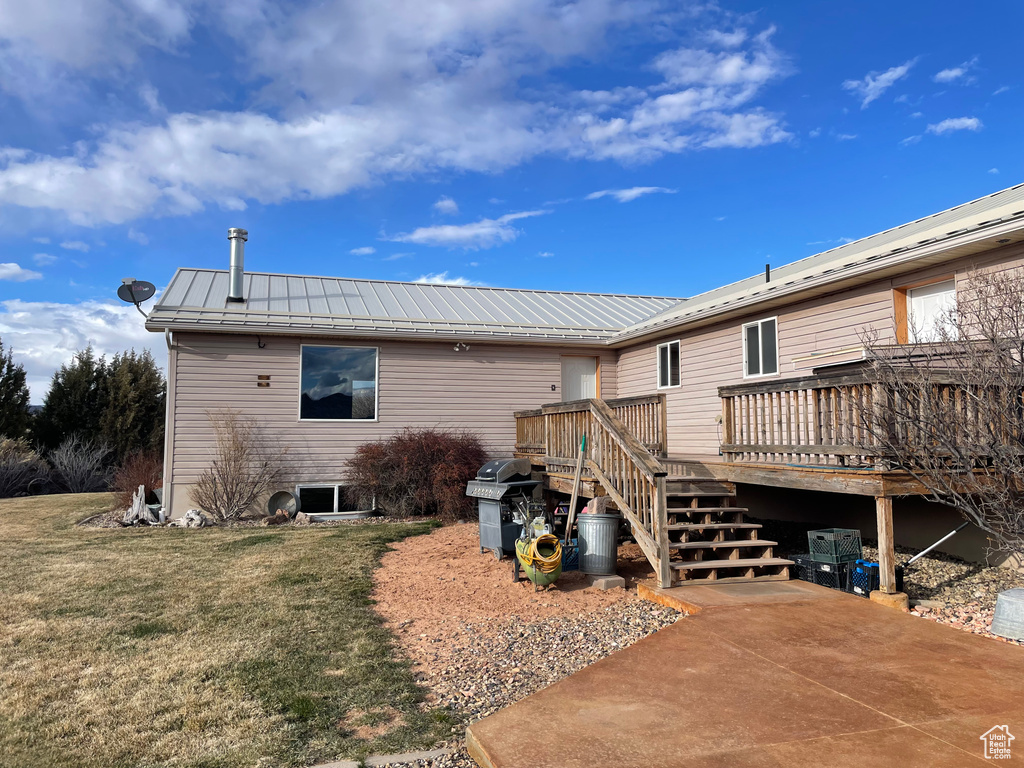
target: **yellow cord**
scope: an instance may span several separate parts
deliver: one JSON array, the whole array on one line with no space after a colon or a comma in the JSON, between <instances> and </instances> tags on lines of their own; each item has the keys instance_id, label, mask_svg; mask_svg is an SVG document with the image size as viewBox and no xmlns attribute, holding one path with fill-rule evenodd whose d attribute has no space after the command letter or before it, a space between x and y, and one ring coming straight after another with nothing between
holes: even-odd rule
<instances>
[{"instance_id":1,"label":"yellow cord","mask_svg":"<svg viewBox=\"0 0 1024 768\"><path fill-rule=\"evenodd\" d=\"M552 573L561 566L562 556L561 542L554 534L543 534L531 542L525 552L519 552L521 563L525 566L531 567L540 572L546 574ZM554 552L549 556L544 556L539 553L538 546L543 543L548 544L554 544Z\"/></svg>"}]
</instances>

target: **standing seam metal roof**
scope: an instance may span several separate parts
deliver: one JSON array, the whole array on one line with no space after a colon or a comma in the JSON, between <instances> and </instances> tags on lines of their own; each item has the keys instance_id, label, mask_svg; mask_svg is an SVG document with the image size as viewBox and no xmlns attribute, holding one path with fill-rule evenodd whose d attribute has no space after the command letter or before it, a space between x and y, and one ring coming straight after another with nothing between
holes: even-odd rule
<instances>
[{"instance_id":1,"label":"standing seam metal roof","mask_svg":"<svg viewBox=\"0 0 1024 768\"><path fill-rule=\"evenodd\" d=\"M242 325L268 329L288 326L295 329L335 327L340 333L352 328L364 328L370 320L383 331L400 329L417 333L483 333L488 335L604 339L617 331L681 304L686 299L666 297L579 293L285 275L247 272L243 281L244 305L227 304L228 272L223 270L178 269L150 316L149 327L183 323L215 327Z\"/></svg>"}]
</instances>

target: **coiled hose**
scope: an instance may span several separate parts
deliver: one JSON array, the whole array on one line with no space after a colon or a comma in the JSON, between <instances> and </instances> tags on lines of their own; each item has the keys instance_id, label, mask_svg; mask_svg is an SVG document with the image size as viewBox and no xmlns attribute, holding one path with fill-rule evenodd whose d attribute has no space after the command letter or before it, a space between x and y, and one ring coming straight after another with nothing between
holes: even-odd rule
<instances>
[{"instance_id":1,"label":"coiled hose","mask_svg":"<svg viewBox=\"0 0 1024 768\"><path fill-rule=\"evenodd\" d=\"M562 560L562 548L558 537L552 534L544 534L531 541L528 547L516 548L523 566L531 567L543 574L551 574L561 566ZM554 549L553 553L547 556L540 554L539 549L540 545L553 545Z\"/></svg>"}]
</instances>

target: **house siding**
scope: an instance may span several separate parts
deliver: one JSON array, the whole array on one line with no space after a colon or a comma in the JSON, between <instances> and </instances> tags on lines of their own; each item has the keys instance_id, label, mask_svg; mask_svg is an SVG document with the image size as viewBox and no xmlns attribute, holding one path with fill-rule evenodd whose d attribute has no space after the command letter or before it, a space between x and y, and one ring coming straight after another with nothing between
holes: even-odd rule
<instances>
[{"instance_id":1,"label":"house siding","mask_svg":"<svg viewBox=\"0 0 1024 768\"><path fill-rule=\"evenodd\" d=\"M809 368L796 369L793 358L862 345L862 333L873 328L883 343L895 340L893 288L955 276L959 286L974 267L997 271L1021 266L1024 250L1018 244L984 257L974 256L947 264L908 272L899 276L774 310L757 312L693 331L670 333L635 346L621 348L618 360L618 396L637 396L656 392L656 345L679 338L680 342L682 387L665 390L669 454L711 458L719 454L720 430L717 420L722 408L717 392L718 386L809 375ZM779 375L743 379L742 325L765 317L778 317Z\"/></svg>"},{"instance_id":2,"label":"house siding","mask_svg":"<svg viewBox=\"0 0 1024 768\"><path fill-rule=\"evenodd\" d=\"M376 344L361 340L264 336L259 348L256 336L219 334L176 333L175 348L170 356L173 410L168 435L170 510L177 517L189 507L188 487L209 463L213 436L208 412L227 406L258 418L266 431L289 448L283 457L288 485L305 482L338 482L344 480L344 463L361 444L388 436L405 427L465 428L479 435L491 456L511 455L516 440L513 412L561 400L560 356L569 354L599 356L601 396L616 397L616 353L612 350L535 345L525 346L472 343L467 351L454 352L452 343L383 341ZM379 348L378 421L323 422L298 420L300 347L304 343L324 345L375 346ZM257 387L257 375L270 375L270 387Z\"/></svg>"}]
</instances>

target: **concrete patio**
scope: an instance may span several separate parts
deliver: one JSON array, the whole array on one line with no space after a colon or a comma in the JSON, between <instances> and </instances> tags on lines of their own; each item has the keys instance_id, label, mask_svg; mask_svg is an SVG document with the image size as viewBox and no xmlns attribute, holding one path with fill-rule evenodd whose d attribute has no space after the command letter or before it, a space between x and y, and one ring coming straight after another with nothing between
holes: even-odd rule
<instances>
[{"instance_id":1,"label":"concrete patio","mask_svg":"<svg viewBox=\"0 0 1024 768\"><path fill-rule=\"evenodd\" d=\"M775 584L677 588L663 591L701 611L471 726L466 736L471 755L485 768L573 768L577 766L731 768L812 765L847 766L961 766L986 763L981 735L1000 724L1019 737L1024 760L1024 648L975 636L848 595L797 582Z\"/></svg>"}]
</instances>

